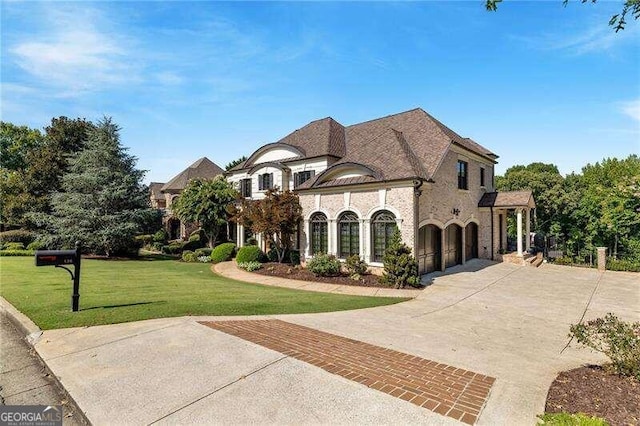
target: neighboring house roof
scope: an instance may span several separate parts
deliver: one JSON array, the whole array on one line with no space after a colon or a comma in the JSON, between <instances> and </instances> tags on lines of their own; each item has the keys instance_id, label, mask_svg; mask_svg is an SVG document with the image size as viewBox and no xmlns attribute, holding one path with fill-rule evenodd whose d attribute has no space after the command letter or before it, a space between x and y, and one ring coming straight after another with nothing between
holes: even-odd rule
<instances>
[{"instance_id":1,"label":"neighboring house roof","mask_svg":"<svg viewBox=\"0 0 640 426\"><path fill-rule=\"evenodd\" d=\"M462 137L420 108L344 127L330 117L312 122L275 143L264 146L258 150L244 163L231 170L233 171L251 168L253 160L266 150L279 145L293 147L301 152L301 156L279 161L280 163L325 155L339 159L322 173L315 176L296 189L302 190L322 186L339 186L367 181L386 181L417 178L431 181L450 147L455 144L494 163L497 156L471 139ZM336 168L348 164L360 164L374 171L367 179L342 178L330 179Z\"/></svg>"},{"instance_id":2,"label":"neighboring house roof","mask_svg":"<svg viewBox=\"0 0 640 426\"><path fill-rule=\"evenodd\" d=\"M493 207L504 208L527 207L535 207L535 203L533 199L532 191L510 191L508 192L491 192L483 194L483 195L478 204L478 207Z\"/></svg>"},{"instance_id":3,"label":"neighboring house roof","mask_svg":"<svg viewBox=\"0 0 640 426\"><path fill-rule=\"evenodd\" d=\"M212 179L219 175L223 174L224 170L211 161L207 157L202 157L161 187L161 192L180 192L186 187L189 181L195 178Z\"/></svg>"},{"instance_id":4,"label":"neighboring house roof","mask_svg":"<svg viewBox=\"0 0 640 426\"><path fill-rule=\"evenodd\" d=\"M162 195L161 190L165 183L151 182L149 186L149 189L151 194L151 198L155 200L163 200L166 198Z\"/></svg>"}]
</instances>

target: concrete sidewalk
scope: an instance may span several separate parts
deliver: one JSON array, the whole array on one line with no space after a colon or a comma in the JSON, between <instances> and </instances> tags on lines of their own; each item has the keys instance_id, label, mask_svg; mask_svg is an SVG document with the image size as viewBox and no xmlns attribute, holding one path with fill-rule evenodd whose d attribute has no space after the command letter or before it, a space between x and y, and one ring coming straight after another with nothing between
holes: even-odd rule
<instances>
[{"instance_id":1,"label":"concrete sidewalk","mask_svg":"<svg viewBox=\"0 0 640 426\"><path fill-rule=\"evenodd\" d=\"M180 423L185 424L458 424L454 420L252 342L204 326L197 321L239 320L243 317L183 317L92 327L45 331L35 348L94 424ZM278 315L269 317L378 346L497 378L476 424L535 425L535 415L543 412L548 387L559 371L602 360L602 356L571 345L565 350L569 325L612 311L625 320L640 320L638 274L606 272L548 265L536 269L511 265L472 262L455 273L438 277L415 299L394 305L359 310L317 314Z\"/></svg>"},{"instance_id":2,"label":"concrete sidewalk","mask_svg":"<svg viewBox=\"0 0 640 426\"><path fill-rule=\"evenodd\" d=\"M238 268L235 261L228 261L212 265L212 270L216 273L225 277L241 281L258 284L310 291L350 295L406 298L412 298L417 297L420 293L421 289L399 289L372 287L330 284L324 283L280 278L248 272Z\"/></svg>"}]
</instances>

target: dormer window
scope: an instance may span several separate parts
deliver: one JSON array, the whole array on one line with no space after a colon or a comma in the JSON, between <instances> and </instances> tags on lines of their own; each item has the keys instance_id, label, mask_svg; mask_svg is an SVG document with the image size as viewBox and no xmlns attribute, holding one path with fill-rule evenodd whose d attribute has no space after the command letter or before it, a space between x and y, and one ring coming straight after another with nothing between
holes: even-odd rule
<instances>
[{"instance_id":1,"label":"dormer window","mask_svg":"<svg viewBox=\"0 0 640 426\"><path fill-rule=\"evenodd\" d=\"M258 176L259 182L259 190L268 190L273 188L273 173L265 173Z\"/></svg>"},{"instance_id":2,"label":"dormer window","mask_svg":"<svg viewBox=\"0 0 640 426\"><path fill-rule=\"evenodd\" d=\"M315 171L311 170L309 171L305 171L294 173L294 188L296 188L305 182L313 177L315 173Z\"/></svg>"}]
</instances>

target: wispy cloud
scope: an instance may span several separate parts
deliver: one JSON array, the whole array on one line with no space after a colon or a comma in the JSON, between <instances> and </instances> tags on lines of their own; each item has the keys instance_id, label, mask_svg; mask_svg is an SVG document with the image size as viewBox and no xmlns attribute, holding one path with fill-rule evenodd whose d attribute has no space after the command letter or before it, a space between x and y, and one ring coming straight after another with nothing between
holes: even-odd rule
<instances>
[{"instance_id":1,"label":"wispy cloud","mask_svg":"<svg viewBox=\"0 0 640 426\"><path fill-rule=\"evenodd\" d=\"M640 122L640 99L636 99L638 100L634 100L620 103L620 109L622 113L630 117L636 121Z\"/></svg>"},{"instance_id":2,"label":"wispy cloud","mask_svg":"<svg viewBox=\"0 0 640 426\"><path fill-rule=\"evenodd\" d=\"M126 47L129 43L120 33L99 27L107 20L99 10L90 8L74 9L55 8L46 10L40 18L41 32L34 35L26 33L9 48L9 52L18 66L38 84L46 88L56 89L53 96L66 97L74 97L88 91L93 91L136 79L135 69Z\"/></svg>"},{"instance_id":3,"label":"wispy cloud","mask_svg":"<svg viewBox=\"0 0 640 426\"><path fill-rule=\"evenodd\" d=\"M511 38L526 45L531 48L537 50L564 51L576 55L582 55L592 53L596 53L609 52L627 42L636 39L640 33L638 27L634 25L630 25L624 30L616 33L613 28L608 25L608 19L603 15L601 15L590 24L585 25L584 28L578 30L572 29L565 29L555 32L548 32L531 36L527 35L520 35L512 36Z\"/></svg>"}]
</instances>

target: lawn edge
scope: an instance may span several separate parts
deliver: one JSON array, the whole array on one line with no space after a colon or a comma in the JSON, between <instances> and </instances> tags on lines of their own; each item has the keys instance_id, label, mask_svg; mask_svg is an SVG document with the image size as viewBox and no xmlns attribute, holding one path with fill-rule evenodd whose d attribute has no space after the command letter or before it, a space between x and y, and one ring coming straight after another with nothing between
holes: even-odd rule
<instances>
[{"instance_id":1,"label":"lawn edge","mask_svg":"<svg viewBox=\"0 0 640 426\"><path fill-rule=\"evenodd\" d=\"M36 345L44 333L31 319L21 312L2 296L0 296L0 314L6 317L24 337L29 346L32 348L34 353L42 367L68 401L70 401L75 407L74 413L81 417L80 422L86 425L92 424L77 402L62 384L58 376L54 374L40 354L36 347Z\"/></svg>"}]
</instances>

